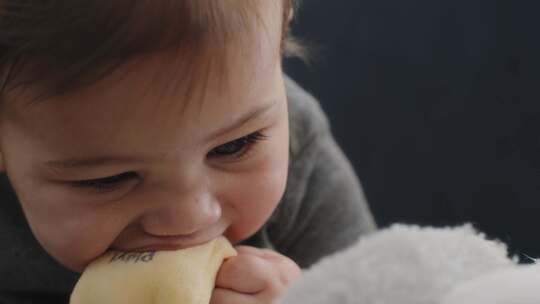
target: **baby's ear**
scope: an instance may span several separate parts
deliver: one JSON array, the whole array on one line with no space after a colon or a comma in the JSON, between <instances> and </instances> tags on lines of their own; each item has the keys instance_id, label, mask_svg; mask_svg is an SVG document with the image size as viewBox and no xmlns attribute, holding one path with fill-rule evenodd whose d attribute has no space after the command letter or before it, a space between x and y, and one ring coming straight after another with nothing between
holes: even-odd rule
<instances>
[{"instance_id":1,"label":"baby's ear","mask_svg":"<svg viewBox=\"0 0 540 304\"><path fill-rule=\"evenodd\" d=\"M293 4L290 9L288 15L288 19L290 19L286 21L290 22L294 19L295 13L295 8Z\"/></svg>"},{"instance_id":2,"label":"baby's ear","mask_svg":"<svg viewBox=\"0 0 540 304\"><path fill-rule=\"evenodd\" d=\"M1 173L5 171L5 167L3 154L0 146L0 173Z\"/></svg>"}]
</instances>

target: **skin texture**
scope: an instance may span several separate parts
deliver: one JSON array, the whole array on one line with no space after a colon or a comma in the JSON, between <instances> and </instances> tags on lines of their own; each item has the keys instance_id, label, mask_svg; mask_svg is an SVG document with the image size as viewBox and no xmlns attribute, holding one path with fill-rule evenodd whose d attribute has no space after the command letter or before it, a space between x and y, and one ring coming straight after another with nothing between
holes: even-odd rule
<instances>
[{"instance_id":1,"label":"skin texture","mask_svg":"<svg viewBox=\"0 0 540 304\"><path fill-rule=\"evenodd\" d=\"M263 25L255 33L253 46L218 60L227 60L228 68L223 78L210 68L206 78L203 95L190 93L197 80L183 84L183 70L170 62L181 62L177 53L159 53L134 60L91 86L38 103L28 103L36 94L32 88L10 92L2 106L0 125L0 169L7 172L33 233L46 251L61 264L75 271L82 271L89 262L111 249L126 250L175 250L206 242L223 234L234 244L251 236L267 221L284 193L288 163L288 119L279 48L281 16L281 7L267 0L261 15ZM278 253L238 245L239 256L227 260L219 272L212 300L213 304L242 303L268 303L281 294L300 271L294 262ZM106 184L99 189L81 185L78 181L108 178ZM75 167L73 162L58 167L58 162L97 159L102 161ZM257 132L263 135L247 144L240 139ZM235 125L236 120L254 111L258 114ZM171 88L171 79L179 79Z\"/></svg>"}]
</instances>

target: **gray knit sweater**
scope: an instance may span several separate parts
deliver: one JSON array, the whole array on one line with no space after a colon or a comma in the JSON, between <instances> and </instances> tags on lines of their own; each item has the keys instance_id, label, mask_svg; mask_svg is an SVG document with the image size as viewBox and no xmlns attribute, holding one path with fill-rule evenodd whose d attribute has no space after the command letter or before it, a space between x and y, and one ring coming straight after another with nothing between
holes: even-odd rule
<instances>
[{"instance_id":1,"label":"gray knit sweater","mask_svg":"<svg viewBox=\"0 0 540 304\"><path fill-rule=\"evenodd\" d=\"M289 108L290 132L290 161L287 187L283 198L271 218L262 229L243 243L259 247L271 248L292 258L303 268L308 267L322 257L348 246L361 235L374 230L375 225L367 205L357 178L350 164L333 139L328 122L316 100L304 91L290 79L286 77L286 84ZM78 275L61 267L43 251L33 237L26 223L16 197L5 174L0 176L0 303L24 304L29 303L68 303L69 294L77 279Z\"/></svg>"}]
</instances>

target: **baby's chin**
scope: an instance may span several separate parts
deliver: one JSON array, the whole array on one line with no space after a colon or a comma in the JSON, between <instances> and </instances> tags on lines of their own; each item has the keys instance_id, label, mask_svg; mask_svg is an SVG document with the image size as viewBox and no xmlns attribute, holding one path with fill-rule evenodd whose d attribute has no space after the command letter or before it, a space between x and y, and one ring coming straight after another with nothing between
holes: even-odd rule
<instances>
[{"instance_id":1,"label":"baby's chin","mask_svg":"<svg viewBox=\"0 0 540 304\"><path fill-rule=\"evenodd\" d=\"M69 255L56 255L53 253L49 252L49 255L59 264L65 268L71 271L78 273L82 273L86 268L90 264L108 252L110 250L101 250L96 253L90 254L83 254L73 253Z\"/></svg>"},{"instance_id":2,"label":"baby's chin","mask_svg":"<svg viewBox=\"0 0 540 304\"><path fill-rule=\"evenodd\" d=\"M57 263L61 267L76 273L82 273L89 264L96 259L101 256L101 254L97 255L92 255L86 258L81 258L81 255L73 254L69 253L65 251L60 254L56 252L48 250L44 248L48 256Z\"/></svg>"},{"instance_id":3,"label":"baby's chin","mask_svg":"<svg viewBox=\"0 0 540 304\"><path fill-rule=\"evenodd\" d=\"M460 285L444 298L441 304L506 304L510 303L529 304L536 304L540 303L540 293L538 290L540 279L540 264L538 265L525 265L485 275Z\"/></svg>"},{"instance_id":4,"label":"baby's chin","mask_svg":"<svg viewBox=\"0 0 540 304\"><path fill-rule=\"evenodd\" d=\"M55 261L64 268L73 272L80 273L82 273L87 266L94 260L98 258L98 257L93 258L95 259L90 259L86 261L77 261L69 259L64 259L66 258L52 256Z\"/></svg>"},{"instance_id":5,"label":"baby's chin","mask_svg":"<svg viewBox=\"0 0 540 304\"><path fill-rule=\"evenodd\" d=\"M104 251L103 253L99 255L93 256L84 260L78 260L62 262L61 263L63 266L72 271L77 273L81 273L94 261L98 259L108 252L109 251Z\"/></svg>"}]
</instances>

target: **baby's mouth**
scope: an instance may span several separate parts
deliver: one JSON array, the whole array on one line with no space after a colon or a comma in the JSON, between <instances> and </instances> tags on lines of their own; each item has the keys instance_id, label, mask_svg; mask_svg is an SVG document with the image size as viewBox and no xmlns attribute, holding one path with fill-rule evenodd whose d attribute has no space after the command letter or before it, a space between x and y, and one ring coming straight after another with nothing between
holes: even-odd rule
<instances>
[{"instance_id":1,"label":"baby's mouth","mask_svg":"<svg viewBox=\"0 0 540 304\"><path fill-rule=\"evenodd\" d=\"M201 231L186 235L158 236L150 236L144 241L142 241L138 244L134 244L133 247L121 248L123 247L117 248L112 247L111 250L130 252L166 251L172 251L184 249L204 244L224 234L225 229L208 229L210 230Z\"/></svg>"},{"instance_id":2,"label":"baby's mouth","mask_svg":"<svg viewBox=\"0 0 540 304\"><path fill-rule=\"evenodd\" d=\"M135 248L129 251L141 252L158 251L172 251L184 249L200 245L209 242L214 238L206 240L206 239L201 240L174 242L158 243L154 243L147 245Z\"/></svg>"}]
</instances>

